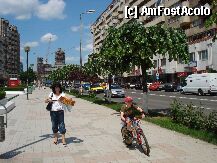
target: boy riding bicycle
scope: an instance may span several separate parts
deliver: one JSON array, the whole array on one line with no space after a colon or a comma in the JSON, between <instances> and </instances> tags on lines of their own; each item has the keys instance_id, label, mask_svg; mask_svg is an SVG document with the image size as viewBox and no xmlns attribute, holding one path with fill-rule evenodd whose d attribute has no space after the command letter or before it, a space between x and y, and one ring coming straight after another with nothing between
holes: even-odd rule
<instances>
[{"instance_id":1,"label":"boy riding bicycle","mask_svg":"<svg viewBox=\"0 0 217 163\"><path fill-rule=\"evenodd\" d=\"M143 110L139 107L133 104L133 100L132 98L128 96L128 98L127 96L124 100L125 104L122 107L120 112L121 114L122 125L124 125L121 127L127 126L127 129L130 130L132 123L133 118L136 116L136 112L138 112L142 115L141 117L142 119L145 115Z\"/></svg>"}]
</instances>

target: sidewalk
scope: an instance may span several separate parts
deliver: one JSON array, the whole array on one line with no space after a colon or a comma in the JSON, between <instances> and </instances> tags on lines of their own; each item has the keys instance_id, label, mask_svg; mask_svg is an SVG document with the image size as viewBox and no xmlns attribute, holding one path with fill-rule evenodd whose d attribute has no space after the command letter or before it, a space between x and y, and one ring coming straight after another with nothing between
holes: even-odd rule
<instances>
[{"instance_id":1,"label":"sidewalk","mask_svg":"<svg viewBox=\"0 0 217 163\"><path fill-rule=\"evenodd\" d=\"M37 163L106 163L171 163L215 163L217 159L217 146L209 144L175 132L167 130L146 122L142 122L144 131L151 147L150 157L148 157L142 153L137 149L128 149L122 142L120 130L120 118L116 112L105 107L90 103L81 99L76 99L76 105L71 113L67 112L65 114L65 119L67 134L66 134L68 145L67 147L63 147L61 143L54 145L53 143L50 118L49 114L46 110L44 100L51 90L36 90L29 96L30 100L26 101L26 96L22 95L12 100L16 102L16 108L9 113L8 127L6 130L6 141L0 144L0 163L28 163L32 162Z\"/></svg>"}]
</instances>

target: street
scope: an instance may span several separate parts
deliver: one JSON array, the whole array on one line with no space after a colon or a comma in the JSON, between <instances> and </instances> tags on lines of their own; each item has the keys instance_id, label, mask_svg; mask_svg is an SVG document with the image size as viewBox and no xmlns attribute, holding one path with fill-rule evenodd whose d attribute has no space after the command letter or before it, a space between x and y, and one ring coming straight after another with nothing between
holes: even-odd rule
<instances>
[{"instance_id":1,"label":"street","mask_svg":"<svg viewBox=\"0 0 217 163\"><path fill-rule=\"evenodd\" d=\"M200 96L188 94L185 95L180 93L181 92L172 92L156 91L152 91L148 93L148 108L152 110L164 110L170 108L170 104L176 99L182 103L186 105L192 103L194 107L203 107L207 110L209 111L213 111L213 110L217 111L217 96L208 96L210 95L204 96ZM131 96L138 105L143 106L143 95L142 90L129 89L125 89L126 95L127 96ZM119 102L123 102L123 98L112 98L112 101ZM100 94L99 97L103 97L103 94Z\"/></svg>"}]
</instances>

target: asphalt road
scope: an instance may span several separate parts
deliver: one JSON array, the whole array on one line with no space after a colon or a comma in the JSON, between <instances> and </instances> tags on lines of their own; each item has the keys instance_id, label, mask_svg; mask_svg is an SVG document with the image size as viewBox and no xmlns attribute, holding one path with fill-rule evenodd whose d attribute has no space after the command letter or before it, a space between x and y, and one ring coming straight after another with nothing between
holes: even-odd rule
<instances>
[{"instance_id":1,"label":"asphalt road","mask_svg":"<svg viewBox=\"0 0 217 163\"><path fill-rule=\"evenodd\" d=\"M203 96L192 95L190 94L184 95L179 92L172 92L156 91L152 91L148 93L148 108L152 110L163 110L168 109L170 108L170 104L176 99L182 103L186 105L192 103L193 105L193 107L203 107L208 111L213 111L213 110L217 111L217 96L209 96L211 95ZM133 97L134 101L140 106L143 106L143 95L142 90L128 89L126 89L125 92L126 92L126 96L130 96ZM123 98L112 98L112 101L119 102L123 102ZM103 97L103 94L100 94L99 97Z\"/></svg>"}]
</instances>

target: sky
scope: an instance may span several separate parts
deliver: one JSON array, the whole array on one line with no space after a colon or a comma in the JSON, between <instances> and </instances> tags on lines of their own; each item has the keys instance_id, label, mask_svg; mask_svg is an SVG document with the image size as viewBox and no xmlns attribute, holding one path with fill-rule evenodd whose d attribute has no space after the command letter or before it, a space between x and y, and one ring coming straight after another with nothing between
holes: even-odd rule
<instances>
[{"instance_id":1,"label":"sky","mask_svg":"<svg viewBox=\"0 0 217 163\"><path fill-rule=\"evenodd\" d=\"M26 65L26 55L24 51L23 47L27 45L31 47L31 50L29 54L29 63L35 65L34 70L36 67L36 63L37 57L41 57L45 58L48 52L48 63L54 64L54 60L55 56L54 52L59 48L65 49L66 57L66 64L79 64L79 55L80 57L79 49L80 35L79 28L80 22L79 17L80 13L84 12L88 10L96 10L96 12L92 14L87 14L83 15L83 35L82 40L83 51L82 49L83 62L87 60L87 56L93 51L93 37L90 31L90 26L99 16L106 8L110 4L112 0L0 0L0 17L9 20L10 24L17 26L20 34L21 60L24 64L24 69ZM50 46L50 50L48 50L49 44L50 37L51 39Z\"/></svg>"}]
</instances>

